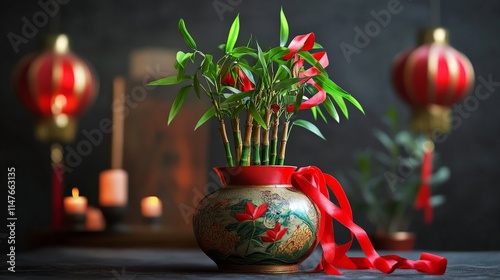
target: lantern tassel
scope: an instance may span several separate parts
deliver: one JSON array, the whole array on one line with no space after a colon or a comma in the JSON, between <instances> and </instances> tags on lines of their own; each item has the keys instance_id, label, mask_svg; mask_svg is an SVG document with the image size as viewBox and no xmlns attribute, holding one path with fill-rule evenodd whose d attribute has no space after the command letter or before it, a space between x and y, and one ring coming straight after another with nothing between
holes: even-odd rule
<instances>
[{"instance_id":1,"label":"lantern tassel","mask_svg":"<svg viewBox=\"0 0 500 280\"><path fill-rule=\"evenodd\" d=\"M52 172L52 227L55 231L62 227L62 218L63 186L64 163L63 160L63 150L61 144L53 144L51 148Z\"/></svg>"},{"instance_id":2,"label":"lantern tassel","mask_svg":"<svg viewBox=\"0 0 500 280\"><path fill-rule=\"evenodd\" d=\"M419 210L424 209L424 220L426 224L431 224L433 217L433 210L431 202L431 193L430 182L432 175L432 169L434 146L433 141L427 140L424 144L424 151L422 167L421 176L421 183L416 197L415 208Z\"/></svg>"}]
</instances>

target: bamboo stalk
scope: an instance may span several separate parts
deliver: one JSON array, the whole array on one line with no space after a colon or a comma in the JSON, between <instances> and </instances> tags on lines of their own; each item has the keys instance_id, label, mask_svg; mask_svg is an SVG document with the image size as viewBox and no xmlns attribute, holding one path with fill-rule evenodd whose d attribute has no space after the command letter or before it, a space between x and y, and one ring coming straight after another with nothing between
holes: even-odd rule
<instances>
[{"instance_id":1,"label":"bamboo stalk","mask_svg":"<svg viewBox=\"0 0 500 280\"><path fill-rule=\"evenodd\" d=\"M272 134L271 145L270 160L270 164L272 165L276 165L277 151L278 134L279 118L277 114L275 114L275 118L272 125Z\"/></svg>"},{"instance_id":2,"label":"bamboo stalk","mask_svg":"<svg viewBox=\"0 0 500 280\"><path fill-rule=\"evenodd\" d=\"M269 146L270 128L270 124L272 113L271 109L266 109L265 117L265 121L267 128L264 132L263 134L262 153L262 165L269 165Z\"/></svg>"},{"instance_id":3,"label":"bamboo stalk","mask_svg":"<svg viewBox=\"0 0 500 280\"><path fill-rule=\"evenodd\" d=\"M253 125L253 136L252 151L253 159L252 164L255 165L261 165L260 150L260 142L261 126L257 123Z\"/></svg>"},{"instance_id":4,"label":"bamboo stalk","mask_svg":"<svg viewBox=\"0 0 500 280\"><path fill-rule=\"evenodd\" d=\"M243 143L242 152L239 164L241 166L248 166L250 161L249 161L251 142L252 131L253 125L253 118L250 112L251 111L247 111L244 140Z\"/></svg>"},{"instance_id":5,"label":"bamboo stalk","mask_svg":"<svg viewBox=\"0 0 500 280\"><path fill-rule=\"evenodd\" d=\"M240 120L238 117L234 119L233 118L231 122L233 133L233 137L235 152L235 157L236 161L235 162L239 163L241 158L242 150L242 145L243 147L242 140L240 126Z\"/></svg>"},{"instance_id":6,"label":"bamboo stalk","mask_svg":"<svg viewBox=\"0 0 500 280\"><path fill-rule=\"evenodd\" d=\"M225 147L225 150L227 163L229 167L233 167L234 165L233 159L232 157L231 150L229 142L227 135L225 124L224 120L220 120L220 131L224 147Z\"/></svg>"},{"instance_id":7,"label":"bamboo stalk","mask_svg":"<svg viewBox=\"0 0 500 280\"><path fill-rule=\"evenodd\" d=\"M278 165L284 165L284 163L286 147L288 136L289 120L285 121L283 131L281 142L280 151L278 157Z\"/></svg>"}]
</instances>

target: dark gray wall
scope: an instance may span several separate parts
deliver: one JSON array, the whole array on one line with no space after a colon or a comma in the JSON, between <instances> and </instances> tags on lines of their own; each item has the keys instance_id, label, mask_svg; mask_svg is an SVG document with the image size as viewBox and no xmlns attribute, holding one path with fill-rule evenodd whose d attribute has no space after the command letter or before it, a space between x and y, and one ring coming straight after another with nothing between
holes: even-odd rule
<instances>
[{"instance_id":1,"label":"dark gray wall","mask_svg":"<svg viewBox=\"0 0 500 280\"><path fill-rule=\"evenodd\" d=\"M279 36L278 8L283 5L288 18L292 35L314 31L318 40L327 50L330 60L329 72L338 83L359 99L366 111L366 117L352 110L350 121L343 119L341 124L319 125L329 141L325 142L306 133L296 133L289 144L288 163L299 166L316 165L325 171L338 175L352 166L353 151L376 145L370 130L382 126L380 119L389 106L397 106L406 121L409 109L396 96L390 82L390 63L398 52L414 46L416 30L430 23L429 1L400 1L401 12L393 15L388 25L382 28L359 53L350 56L350 63L342 53L339 45L343 42L353 44L356 26L362 28L373 19L371 12L386 9L390 0L364 1L255 1L245 0L175 1L70 1L62 6L61 11L15 52L7 37L9 31L21 35L24 16L30 20L41 8L36 1L10 1L4 1L1 13L1 72L0 115L2 177L6 177L6 166L15 166L17 179L18 243L22 246L24 233L32 229L48 228L50 223L50 184L49 147L33 138L34 118L21 104L11 86L10 78L14 65L25 55L38 49L40 40L55 26L70 36L73 51L93 64L101 79L100 94L94 105L80 120L80 129L90 129L98 126L99 119L110 117L111 81L113 76L127 73L129 52L136 48L151 46L186 49L176 29L178 18L183 17L201 49L216 51L216 46L223 42L233 18L240 13L243 39L253 33L262 45L276 44ZM497 83L488 98L479 102L475 108L462 115L455 111L454 116L459 123L445 142L437 145L443 163L451 168L453 178L438 190L448 198L446 204L436 210L434 223L426 228L418 219L414 226L420 237L418 247L445 250L481 250L500 249L500 189L495 178L500 170L497 160L500 155L500 147L497 143L500 97ZM500 3L496 1L458 1L448 0L441 3L442 25L450 29L452 45L470 58L478 77L500 81L498 66ZM66 186L78 185L87 192L91 203L97 204L97 181L99 171L109 168L109 137L89 155L85 157L80 166L66 177ZM210 165L224 165L221 148L215 130L212 136ZM231 9L217 12L213 4L225 5ZM1 204L5 204L6 196L4 192ZM75 142L84 137L80 133Z\"/></svg>"}]
</instances>

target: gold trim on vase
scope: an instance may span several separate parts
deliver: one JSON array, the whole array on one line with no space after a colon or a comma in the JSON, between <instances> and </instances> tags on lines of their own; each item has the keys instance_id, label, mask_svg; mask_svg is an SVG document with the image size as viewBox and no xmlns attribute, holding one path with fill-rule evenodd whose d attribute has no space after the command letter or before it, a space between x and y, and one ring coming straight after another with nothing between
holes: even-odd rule
<instances>
[{"instance_id":1,"label":"gold trim on vase","mask_svg":"<svg viewBox=\"0 0 500 280\"><path fill-rule=\"evenodd\" d=\"M292 273L298 272L299 264L275 265L236 265L224 264L220 263L222 264L217 264L219 271L223 272L236 273L269 273L273 274Z\"/></svg>"},{"instance_id":2,"label":"gold trim on vase","mask_svg":"<svg viewBox=\"0 0 500 280\"><path fill-rule=\"evenodd\" d=\"M271 184L267 185L227 185L222 187L228 189L247 188L256 188L260 187L269 188L292 188L294 187L290 184Z\"/></svg>"}]
</instances>

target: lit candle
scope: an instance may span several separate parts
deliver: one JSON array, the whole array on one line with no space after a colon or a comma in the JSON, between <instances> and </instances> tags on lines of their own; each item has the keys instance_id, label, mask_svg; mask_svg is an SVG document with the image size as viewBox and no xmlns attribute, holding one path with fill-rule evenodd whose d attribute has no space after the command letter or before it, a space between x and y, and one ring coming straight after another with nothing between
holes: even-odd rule
<instances>
[{"instance_id":1,"label":"lit candle","mask_svg":"<svg viewBox=\"0 0 500 280\"><path fill-rule=\"evenodd\" d=\"M126 206L128 198L128 176L126 171L121 169L112 169L101 172L100 176L99 191L99 205L105 207Z\"/></svg>"},{"instance_id":2,"label":"lit candle","mask_svg":"<svg viewBox=\"0 0 500 280\"><path fill-rule=\"evenodd\" d=\"M162 205L161 201L158 197L154 196L148 196L150 197L146 197L141 200L141 212L143 216L147 218L160 217L162 213Z\"/></svg>"},{"instance_id":3,"label":"lit candle","mask_svg":"<svg viewBox=\"0 0 500 280\"><path fill-rule=\"evenodd\" d=\"M75 215L79 214L83 215L86 213L87 209L87 198L80 196L79 197L79 192L78 188L73 188L72 191L72 197L65 197L64 200L64 205L65 213L69 215Z\"/></svg>"}]
</instances>

